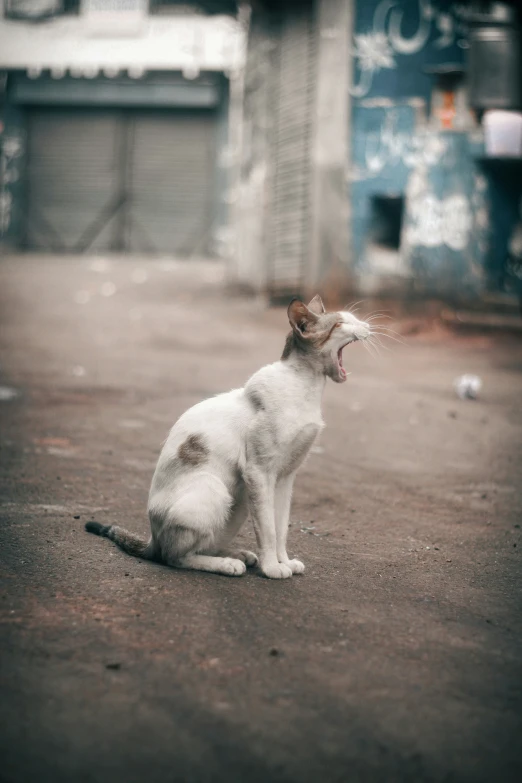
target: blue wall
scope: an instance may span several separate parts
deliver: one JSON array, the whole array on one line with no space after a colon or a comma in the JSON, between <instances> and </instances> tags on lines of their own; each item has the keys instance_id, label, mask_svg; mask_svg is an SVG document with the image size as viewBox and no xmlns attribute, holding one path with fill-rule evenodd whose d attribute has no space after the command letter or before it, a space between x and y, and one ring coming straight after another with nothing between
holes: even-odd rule
<instances>
[{"instance_id":1,"label":"blue wall","mask_svg":"<svg viewBox=\"0 0 522 783\"><path fill-rule=\"evenodd\" d=\"M352 159L351 171L353 244L356 269L361 277L373 278L374 282L389 275L403 279L408 286L424 292L473 296L484 287L488 259L490 214L488 180L475 159L482 147L468 121L467 131L441 130L428 121L432 91L437 79L426 69L444 64L464 65L466 55L466 22L461 4L442 0L361 0L357 4L354 38L354 65ZM403 196L404 208L400 247L396 257L376 254L369 237L374 196Z\"/></svg>"}]
</instances>

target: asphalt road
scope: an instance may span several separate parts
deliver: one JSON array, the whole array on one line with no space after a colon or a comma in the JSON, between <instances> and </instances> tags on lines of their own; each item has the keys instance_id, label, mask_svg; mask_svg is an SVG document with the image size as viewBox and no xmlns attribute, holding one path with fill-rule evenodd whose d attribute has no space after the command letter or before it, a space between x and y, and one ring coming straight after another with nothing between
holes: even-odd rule
<instances>
[{"instance_id":1,"label":"asphalt road","mask_svg":"<svg viewBox=\"0 0 522 783\"><path fill-rule=\"evenodd\" d=\"M85 534L84 522L93 519L147 533L146 496L160 446L176 417L201 398L240 385L260 366L279 357L286 329L284 310L267 311L260 301L227 297L220 265L127 259L5 258L0 265L1 433L2 691L1 695L0 778L7 783L148 783L241 781L322 782L518 781L522 779L522 710L520 580L522 505L522 342L511 337L455 336L438 329L411 336L374 359L358 344L345 351L345 365L352 374L344 386L329 384L325 396L326 430L296 482L289 551L306 562L305 575L273 582L252 571L240 579L170 569L126 556L107 541ZM452 390L455 375L477 372L485 382L479 401L460 401ZM241 537L254 547L249 529Z\"/></svg>"}]
</instances>

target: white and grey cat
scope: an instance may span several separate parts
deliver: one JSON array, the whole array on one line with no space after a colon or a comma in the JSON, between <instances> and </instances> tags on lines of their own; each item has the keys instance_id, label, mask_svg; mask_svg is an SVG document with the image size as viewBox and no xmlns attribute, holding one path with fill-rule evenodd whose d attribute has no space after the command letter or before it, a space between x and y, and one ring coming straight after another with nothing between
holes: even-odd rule
<instances>
[{"instance_id":1,"label":"white and grey cat","mask_svg":"<svg viewBox=\"0 0 522 783\"><path fill-rule=\"evenodd\" d=\"M342 349L351 342L368 338L372 332L369 325L346 311L326 313L319 295L307 305L294 299L287 310L291 328L280 360L261 369L250 378L244 387L208 399L189 409L175 423L161 452L151 485L148 508L151 530L150 541L143 540L118 526L90 522L85 526L89 532L108 537L129 554L161 562L174 567L238 576L258 562L262 573L269 578L286 578L304 571L303 562L288 557L286 545L292 492L295 475L323 426L321 403L326 377L342 384L347 376L342 363ZM249 515L252 519L258 546L258 555L235 547L233 540Z\"/></svg>"}]
</instances>

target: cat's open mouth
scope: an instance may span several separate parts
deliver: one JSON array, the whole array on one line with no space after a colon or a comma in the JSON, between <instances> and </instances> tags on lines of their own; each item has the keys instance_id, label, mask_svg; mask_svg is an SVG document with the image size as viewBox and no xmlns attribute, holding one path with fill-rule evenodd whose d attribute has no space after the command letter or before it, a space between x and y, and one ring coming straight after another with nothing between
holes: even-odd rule
<instances>
[{"instance_id":1,"label":"cat's open mouth","mask_svg":"<svg viewBox=\"0 0 522 783\"><path fill-rule=\"evenodd\" d=\"M346 381L347 375L345 368L343 367L342 352L344 348L352 342L358 339L355 335L352 339L339 348L337 355L338 365L339 377L342 382Z\"/></svg>"}]
</instances>

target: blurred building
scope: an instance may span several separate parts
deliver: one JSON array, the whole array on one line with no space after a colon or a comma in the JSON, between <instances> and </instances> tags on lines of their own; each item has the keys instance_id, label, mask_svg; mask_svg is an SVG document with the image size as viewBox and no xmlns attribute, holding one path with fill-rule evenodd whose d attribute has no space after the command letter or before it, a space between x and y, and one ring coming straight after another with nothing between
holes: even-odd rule
<instances>
[{"instance_id":1,"label":"blurred building","mask_svg":"<svg viewBox=\"0 0 522 783\"><path fill-rule=\"evenodd\" d=\"M273 300L313 291L411 296L437 295L473 299L487 292L522 292L522 151L520 3L516 0L207 0L189 5L167 0L4 0L4 15L0 22L0 95L3 102L0 169L0 235L6 245L37 250L161 252L185 256L215 253L229 258L231 278L242 287L268 292Z\"/></svg>"},{"instance_id":2,"label":"blurred building","mask_svg":"<svg viewBox=\"0 0 522 783\"><path fill-rule=\"evenodd\" d=\"M219 253L226 250L228 219L228 144L229 76L239 69L243 44L231 2L182 3L163 0L4 0L0 26L0 154L0 235L4 246L41 251L126 251L171 253L181 256Z\"/></svg>"},{"instance_id":3,"label":"blurred building","mask_svg":"<svg viewBox=\"0 0 522 783\"><path fill-rule=\"evenodd\" d=\"M237 250L233 272L240 283L268 290L274 300L296 292L356 290L364 294L437 295L474 298L488 291L522 290L522 263L509 265L513 247L520 247L520 207L522 196L522 127L517 138L517 111L521 106L518 2L457 2L442 0L261 0L252 4L244 90L244 127L237 218ZM487 109L506 109L514 134L506 148L495 151L484 131Z\"/></svg>"}]
</instances>

